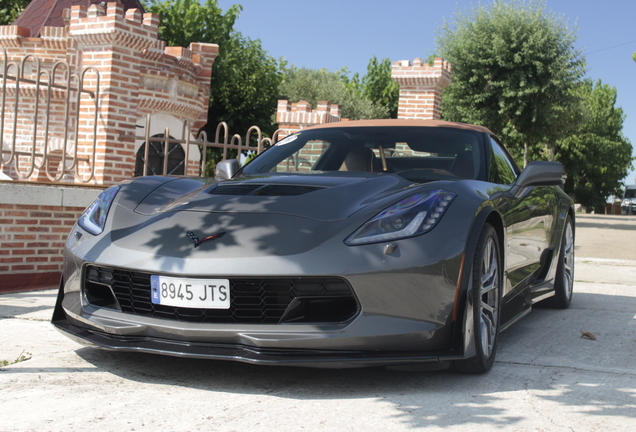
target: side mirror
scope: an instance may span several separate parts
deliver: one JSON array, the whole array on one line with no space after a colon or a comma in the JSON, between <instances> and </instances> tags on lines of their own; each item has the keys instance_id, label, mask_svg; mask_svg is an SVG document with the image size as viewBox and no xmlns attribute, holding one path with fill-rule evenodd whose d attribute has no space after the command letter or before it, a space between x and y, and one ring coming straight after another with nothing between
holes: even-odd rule
<instances>
[{"instance_id":1,"label":"side mirror","mask_svg":"<svg viewBox=\"0 0 636 432\"><path fill-rule=\"evenodd\" d=\"M511 192L516 196L523 192L526 188L534 186L563 186L565 182L566 176L562 164L558 162L535 161L529 163L519 176L513 185Z\"/></svg>"},{"instance_id":2,"label":"side mirror","mask_svg":"<svg viewBox=\"0 0 636 432\"><path fill-rule=\"evenodd\" d=\"M238 160L234 159L229 159L217 163L215 170L215 178L218 180L226 180L231 179L238 170L239 166Z\"/></svg>"}]
</instances>

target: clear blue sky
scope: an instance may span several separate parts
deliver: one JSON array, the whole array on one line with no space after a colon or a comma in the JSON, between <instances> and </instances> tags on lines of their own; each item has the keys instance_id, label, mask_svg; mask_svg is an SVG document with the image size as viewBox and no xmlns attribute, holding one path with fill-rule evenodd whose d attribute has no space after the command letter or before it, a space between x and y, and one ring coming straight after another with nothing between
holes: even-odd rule
<instances>
[{"instance_id":1,"label":"clear blue sky","mask_svg":"<svg viewBox=\"0 0 636 432\"><path fill-rule=\"evenodd\" d=\"M452 21L456 10L468 11L478 1L405 0L218 0L220 6L224 11L236 3L243 5L243 11L235 26L244 36L261 40L263 48L276 58L284 57L289 62L299 67L326 68L332 71L345 67L364 76L369 59L374 55L381 59L388 58L392 61L422 59L435 52L437 30L445 20ZM546 9L564 18L570 27L578 26L576 48L582 49L587 62L587 76L617 88L618 94L617 106L622 108L627 116L623 131L636 150L636 64L631 57L636 50L636 0L546 0ZM636 183L636 171L632 171L625 181L629 184ZM491 1L481 1L487 5Z\"/></svg>"}]
</instances>

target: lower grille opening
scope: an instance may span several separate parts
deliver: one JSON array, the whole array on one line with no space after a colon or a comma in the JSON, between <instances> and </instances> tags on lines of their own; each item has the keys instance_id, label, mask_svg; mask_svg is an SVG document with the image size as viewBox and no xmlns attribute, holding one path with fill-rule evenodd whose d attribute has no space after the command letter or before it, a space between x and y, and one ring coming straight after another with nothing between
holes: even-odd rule
<instances>
[{"instance_id":1,"label":"lower grille opening","mask_svg":"<svg viewBox=\"0 0 636 432\"><path fill-rule=\"evenodd\" d=\"M126 313L187 322L208 323L243 323L266 324L295 323L335 323L348 321L358 313L359 305L347 281L337 277L230 278L230 309L207 309L178 307L155 304L151 302L150 273L94 266L86 266L84 273L84 291L88 302L96 306L114 308Z\"/></svg>"},{"instance_id":2,"label":"lower grille opening","mask_svg":"<svg viewBox=\"0 0 636 432\"><path fill-rule=\"evenodd\" d=\"M342 322L347 320L356 313L358 309L356 301L352 298L347 296L329 297L308 298L298 297L294 299L287 309L285 313L281 318L281 323L305 323L328 322Z\"/></svg>"},{"instance_id":3,"label":"lower grille opening","mask_svg":"<svg viewBox=\"0 0 636 432\"><path fill-rule=\"evenodd\" d=\"M105 285L95 283L87 281L84 291L87 301L93 305L113 309L121 310L113 293L110 287Z\"/></svg>"}]
</instances>

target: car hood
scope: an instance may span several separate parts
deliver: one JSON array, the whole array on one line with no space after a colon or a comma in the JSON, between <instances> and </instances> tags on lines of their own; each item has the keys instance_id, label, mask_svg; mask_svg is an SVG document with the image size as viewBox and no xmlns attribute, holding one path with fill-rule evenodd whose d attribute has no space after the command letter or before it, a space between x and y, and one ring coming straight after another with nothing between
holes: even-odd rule
<instances>
[{"instance_id":1,"label":"car hood","mask_svg":"<svg viewBox=\"0 0 636 432\"><path fill-rule=\"evenodd\" d=\"M143 198L134 209L136 213L146 215L156 215L168 212L179 212L184 211L214 213L282 214L324 221L332 221L346 218L363 209L372 203L392 195L411 190L414 185L398 176L382 174L369 174L331 173L327 174L259 176L242 179L206 184L203 180L189 179L176 179L163 183Z\"/></svg>"}]
</instances>

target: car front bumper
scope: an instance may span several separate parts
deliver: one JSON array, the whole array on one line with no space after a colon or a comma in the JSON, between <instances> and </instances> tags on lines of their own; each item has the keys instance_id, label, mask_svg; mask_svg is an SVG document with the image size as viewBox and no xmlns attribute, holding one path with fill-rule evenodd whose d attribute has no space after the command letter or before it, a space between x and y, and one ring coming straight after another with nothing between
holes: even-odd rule
<instances>
[{"instance_id":1,"label":"car front bumper","mask_svg":"<svg viewBox=\"0 0 636 432\"><path fill-rule=\"evenodd\" d=\"M153 251L136 250L127 268L152 274L188 277L337 277L347 281L353 292L358 306L352 317L342 322L238 323L191 322L125 312L114 307L102 307L90 302L85 293L85 268L90 265L120 268L127 251L115 240L89 236L76 226L66 245L63 278L53 319L56 328L78 342L111 350L147 352L178 356L233 360L255 363L337 367L432 362L461 358L463 350L461 320L454 315L459 297L458 284L465 244L461 231L449 236L443 225L423 236L395 241L396 249L387 255L385 243L350 247L341 242L344 235L331 237L315 247L293 254L252 256L247 259L212 257L197 250L185 257L167 259ZM205 274L201 269L222 268Z\"/></svg>"}]
</instances>

